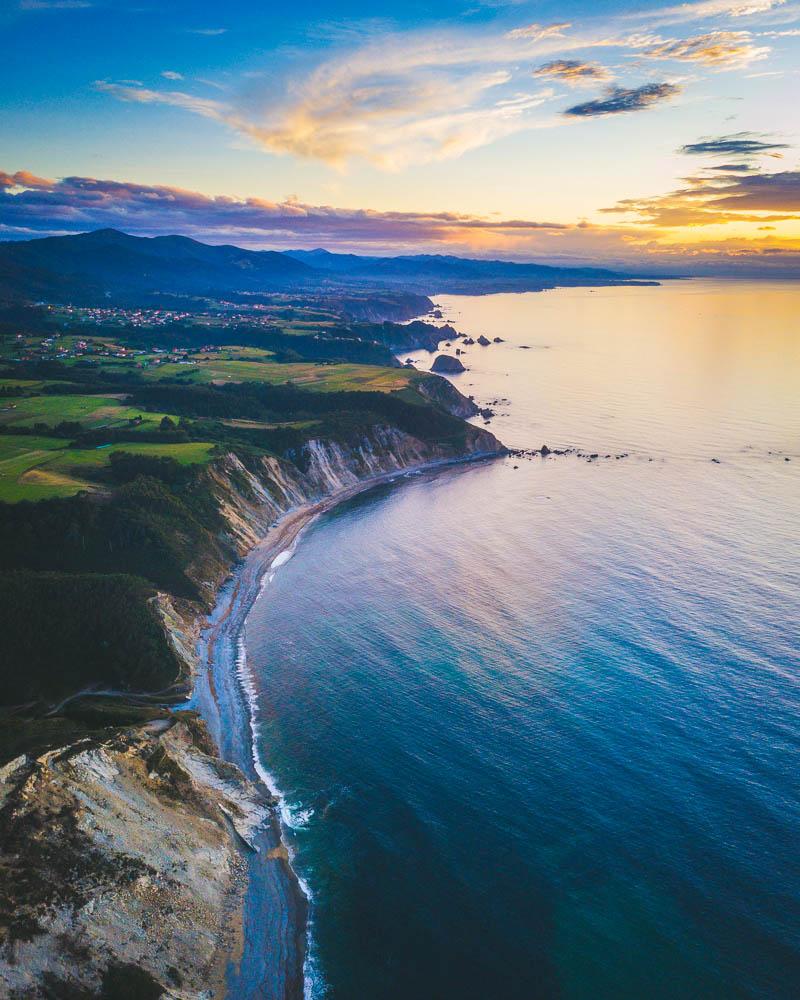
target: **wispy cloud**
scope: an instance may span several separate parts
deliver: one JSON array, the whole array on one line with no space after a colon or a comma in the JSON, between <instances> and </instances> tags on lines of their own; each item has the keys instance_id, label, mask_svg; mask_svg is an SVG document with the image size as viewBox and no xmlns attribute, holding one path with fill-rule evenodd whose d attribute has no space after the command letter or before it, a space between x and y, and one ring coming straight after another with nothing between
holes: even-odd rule
<instances>
[{"instance_id":1,"label":"wispy cloud","mask_svg":"<svg viewBox=\"0 0 800 1000\"><path fill-rule=\"evenodd\" d=\"M748 132L740 132L716 137L704 137L694 142L683 145L679 151L684 154L693 155L734 156L748 158L765 154L772 154L789 148L787 144L758 133Z\"/></svg>"},{"instance_id":2,"label":"wispy cloud","mask_svg":"<svg viewBox=\"0 0 800 1000\"><path fill-rule=\"evenodd\" d=\"M196 85L131 87L117 81L99 82L96 87L122 101L179 108L215 121L269 153L318 160L340 169L359 159L385 170L400 170L410 165L450 159L524 131L554 127L567 121L645 111L677 95L681 86L693 87L703 70L733 69L767 57L769 50L745 30L713 30L687 37L661 37L656 25L720 16L741 17L772 10L784 0L703 0L638 14L639 24L620 16L575 27L567 21L525 24L510 30L464 27L390 33L383 23L373 36L368 25L321 51L309 70L314 54L293 64L304 68L282 79L268 72L259 78L252 67L230 82L215 101L195 92ZM570 86L617 81L618 85L602 96L557 112L549 89L530 93L530 74L537 80L563 82ZM651 63L663 61L693 65L692 79L655 82ZM616 59L613 72L590 57L600 49L636 58ZM168 70L163 77L176 82L182 78ZM224 29L190 29L211 34Z\"/></svg>"},{"instance_id":3,"label":"wispy cloud","mask_svg":"<svg viewBox=\"0 0 800 1000\"><path fill-rule=\"evenodd\" d=\"M553 97L549 89L527 95L524 101L515 100L528 73L515 64L559 41L534 42L528 37L512 40L500 34L486 40L464 32L452 34L419 33L382 39L321 63L304 78L289 80L284 97L275 97L273 79L262 85L269 88L261 97L252 81L238 93L232 89L227 100L211 100L184 89L133 88L110 81L98 81L95 87L123 101L177 107L220 122L269 152L321 160L339 168L352 159L364 159L384 169L398 169L408 164L452 158L522 130L556 123L554 114L545 119L533 113Z\"/></svg>"},{"instance_id":4,"label":"wispy cloud","mask_svg":"<svg viewBox=\"0 0 800 1000\"><path fill-rule=\"evenodd\" d=\"M527 25L503 34L479 35L476 31L416 32L381 37L321 62L304 77L288 79L284 95L276 95L274 78L257 87L251 80L239 91L232 87L226 100L211 100L185 89L133 88L106 80L95 86L122 101L177 107L221 123L269 152L319 160L340 168L355 159L365 160L383 169L400 169L410 164L449 159L524 130L554 126L565 120L547 105L554 95L548 90L527 94L530 60L601 46L643 46L660 40L651 35L631 41L608 38L605 34L564 37L567 22L544 25ZM561 57L544 62L536 72L541 79L558 79L571 83L611 80L610 72L585 60ZM665 85L630 88L597 104L597 115L644 109L675 92ZM567 117L589 117L579 109Z\"/></svg>"},{"instance_id":5,"label":"wispy cloud","mask_svg":"<svg viewBox=\"0 0 800 1000\"><path fill-rule=\"evenodd\" d=\"M209 37L213 37L223 35L229 30L224 27L201 27L199 28L189 28L185 29L187 33L192 34Z\"/></svg>"},{"instance_id":6,"label":"wispy cloud","mask_svg":"<svg viewBox=\"0 0 800 1000\"><path fill-rule=\"evenodd\" d=\"M566 109L562 114L572 117L590 117L611 115L643 110L678 95L682 89L677 85L665 82L645 85L630 89L618 87L609 89L605 97L582 103Z\"/></svg>"},{"instance_id":7,"label":"wispy cloud","mask_svg":"<svg viewBox=\"0 0 800 1000\"><path fill-rule=\"evenodd\" d=\"M767 57L770 51L769 47L753 45L751 33L745 31L717 31L687 38L661 41L642 50L641 56L650 59L701 63L710 66L729 69L741 66Z\"/></svg>"},{"instance_id":8,"label":"wispy cloud","mask_svg":"<svg viewBox=\"0 0 800 1000\"><path fill-rule=\"evenodd\" d=\"M547 38L558 37L562 37L567 29L572 26L570 22L560 22L547 25L542 25L535 23L520 27L507 32L506 37L513 40L524 39L531 41L539 41Z\"/></svg>"},{"instance_id":9,"label":"wispy cloud","mask_svg":"<svg viewBox=\"0 0 800 1000\"><path fill-rule=\"evenodd\" d=\"M557 59L544 64L533 71L533 76L539 78L551 78L558 79L572 85L581 85L607 81L613 78L610 71L601 65L574 59Z\"/></svg>"},{"instance_id":10,"label":"wispy cloud","mask_svg":"<svg viewBox=\"0 0 800 1000\"><path fill-rule=\"evenodd\" d=\"M161 73L162 77L168 80L174 81L183 80L184 78L182 74L176 71L166 70Z\"/></svg>"},{"instance_id":11,"label":"wispy cloud","mask_svg":"<svg viewBox=\"0 0 800 1000\"><path fill-rule=\"evenodd\" d=\"M698 2L691 2L639 12L634 16L643 21L648 21L660 24L673 24L721 18L745 18L767 13L784 5L787 0L698 0Z\"/></svg>"}]
</instances>

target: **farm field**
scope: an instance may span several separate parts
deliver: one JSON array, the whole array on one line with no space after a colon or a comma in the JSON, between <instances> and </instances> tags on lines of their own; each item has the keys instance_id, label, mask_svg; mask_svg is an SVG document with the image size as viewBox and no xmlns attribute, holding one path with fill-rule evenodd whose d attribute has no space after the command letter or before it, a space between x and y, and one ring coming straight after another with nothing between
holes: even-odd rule
<instances>
[{"instance_id":1,"label":"farm field","mask_svg":"<svg viewBox=\"0 0 800 1000\"><path fill-rule=\"evenodd\" d=\"M0 502L13 502L71 496L83 490L97 490L99 485L88 478L90 474L108 464L111 454L120 451L155 457L169 457L184 465L204 463L212 457L213 444L206 442L196 442L172 444L126 442L95 448L71 448L65 439L45 436L22 436L0 435Z\"/></svg>"},{"instance_id":2,"label":"farm field","mask_svg":"<svg viewBox=\"0 0 800 1000\"><path fill-rule=\"evenodd\" d=\"M192 364L164 364L143 370L144 378L157 380L167 377L177 377L188 382L208 383L213 382L259 381L270 384L294 384L321 391L376 391L389 392L405 388L414 376L406 369L386 368L348 363L336 364L322 364L310 362L294 363L280 363L265 361L215 359L199 360Z\"/></svg>"}]
</instances>

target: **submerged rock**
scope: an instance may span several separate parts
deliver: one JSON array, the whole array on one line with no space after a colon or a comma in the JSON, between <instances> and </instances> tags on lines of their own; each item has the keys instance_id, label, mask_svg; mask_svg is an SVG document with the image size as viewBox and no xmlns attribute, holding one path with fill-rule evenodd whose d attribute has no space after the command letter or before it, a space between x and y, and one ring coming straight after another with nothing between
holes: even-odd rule
<instances>
[{"instance_id":1,"label":"submerged rock","mask_svg":"<svg viewBox=\"0 0 800 1000\"><path fill-rule=\"evenodd\" d=\"M459 359L450 355L440 354L435 360L430 370L437 373L460 373L466 370Z\"/></svg>"}]
</instances>

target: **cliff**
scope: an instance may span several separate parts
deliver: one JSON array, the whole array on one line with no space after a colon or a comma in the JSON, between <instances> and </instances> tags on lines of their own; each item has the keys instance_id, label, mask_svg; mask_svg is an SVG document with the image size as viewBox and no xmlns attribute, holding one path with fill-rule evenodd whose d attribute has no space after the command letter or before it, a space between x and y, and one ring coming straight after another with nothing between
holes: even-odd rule
<instances>
[{"instance_id":1,"label":"cliff","mask_svg":"<svg viewBox=\"0 0 800 1000\"><path fill-rule=\"evenodd\" d=\"M53 997L223 998L227 963L242 951L241 917L247 856L272 810L263 790L250 783L235 766L221 761L202 724L189 714L181 712L136 728L108 730L33 757L21 755L0 770L0 983L14 1000ZM184 570L196 586L200 601L177 600L161 592L158 602L165 633L183 667L188 690L200 622L235 559L245 554L287 512L355 491L363 485L403 470L499 453L501 446L490 433L467 424L452 440L425 441L386 424L374 424L368 432L338 440L310 439L291 457L226 454L213 462L193 486L221 529ZM469 404L445 380L428 380L452 410ZM264 863L286 865L285 854L269 851ZM119 983L137 988L126 994Z\"/></svg>"},{"instance_id":2,"label":"cliff","mask_svg":"<svg viewBox=\"0 0 800 1000\"><path fill-rule=\"evenodd\" d=\"M243 890L241 846L267 817L267 800L234 769L217 758L201 724L190 716L122 733L100 743L88 739L33 759L19 757L0 770L0 920L3 930L0 976L9 997L176 996L206 997L223 996L226 963L241 947L242 928L238 918Z\"/></svg>"}]
</instances>

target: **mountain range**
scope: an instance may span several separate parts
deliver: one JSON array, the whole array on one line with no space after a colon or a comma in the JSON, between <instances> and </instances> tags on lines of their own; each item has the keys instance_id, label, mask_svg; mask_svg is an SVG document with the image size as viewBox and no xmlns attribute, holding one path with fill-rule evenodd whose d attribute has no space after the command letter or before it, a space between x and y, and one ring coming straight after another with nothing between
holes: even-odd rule
<instances>
[{"instance_id":1,"label":"mountain range","mask_svg":"<svg viewBox=\"0 0 800 1000\"><path fill-rule=\"evenodd\" d=\"M286 291L318 292L378 288L400 289L425 295L444 293L478 294L496 291L529 291L568 285L610 285L654 280L652 276L627 274L599 268L563 268L537 264L431 255L383 257L333 253L323 249L286 251L250 250L230 245L208 245L184 236L135 237L110 228L82 234L0 243L0 300L40 300L78 304L131 301L160 294L219 297L229 294Z\"/></svg>"}]
</instances>

